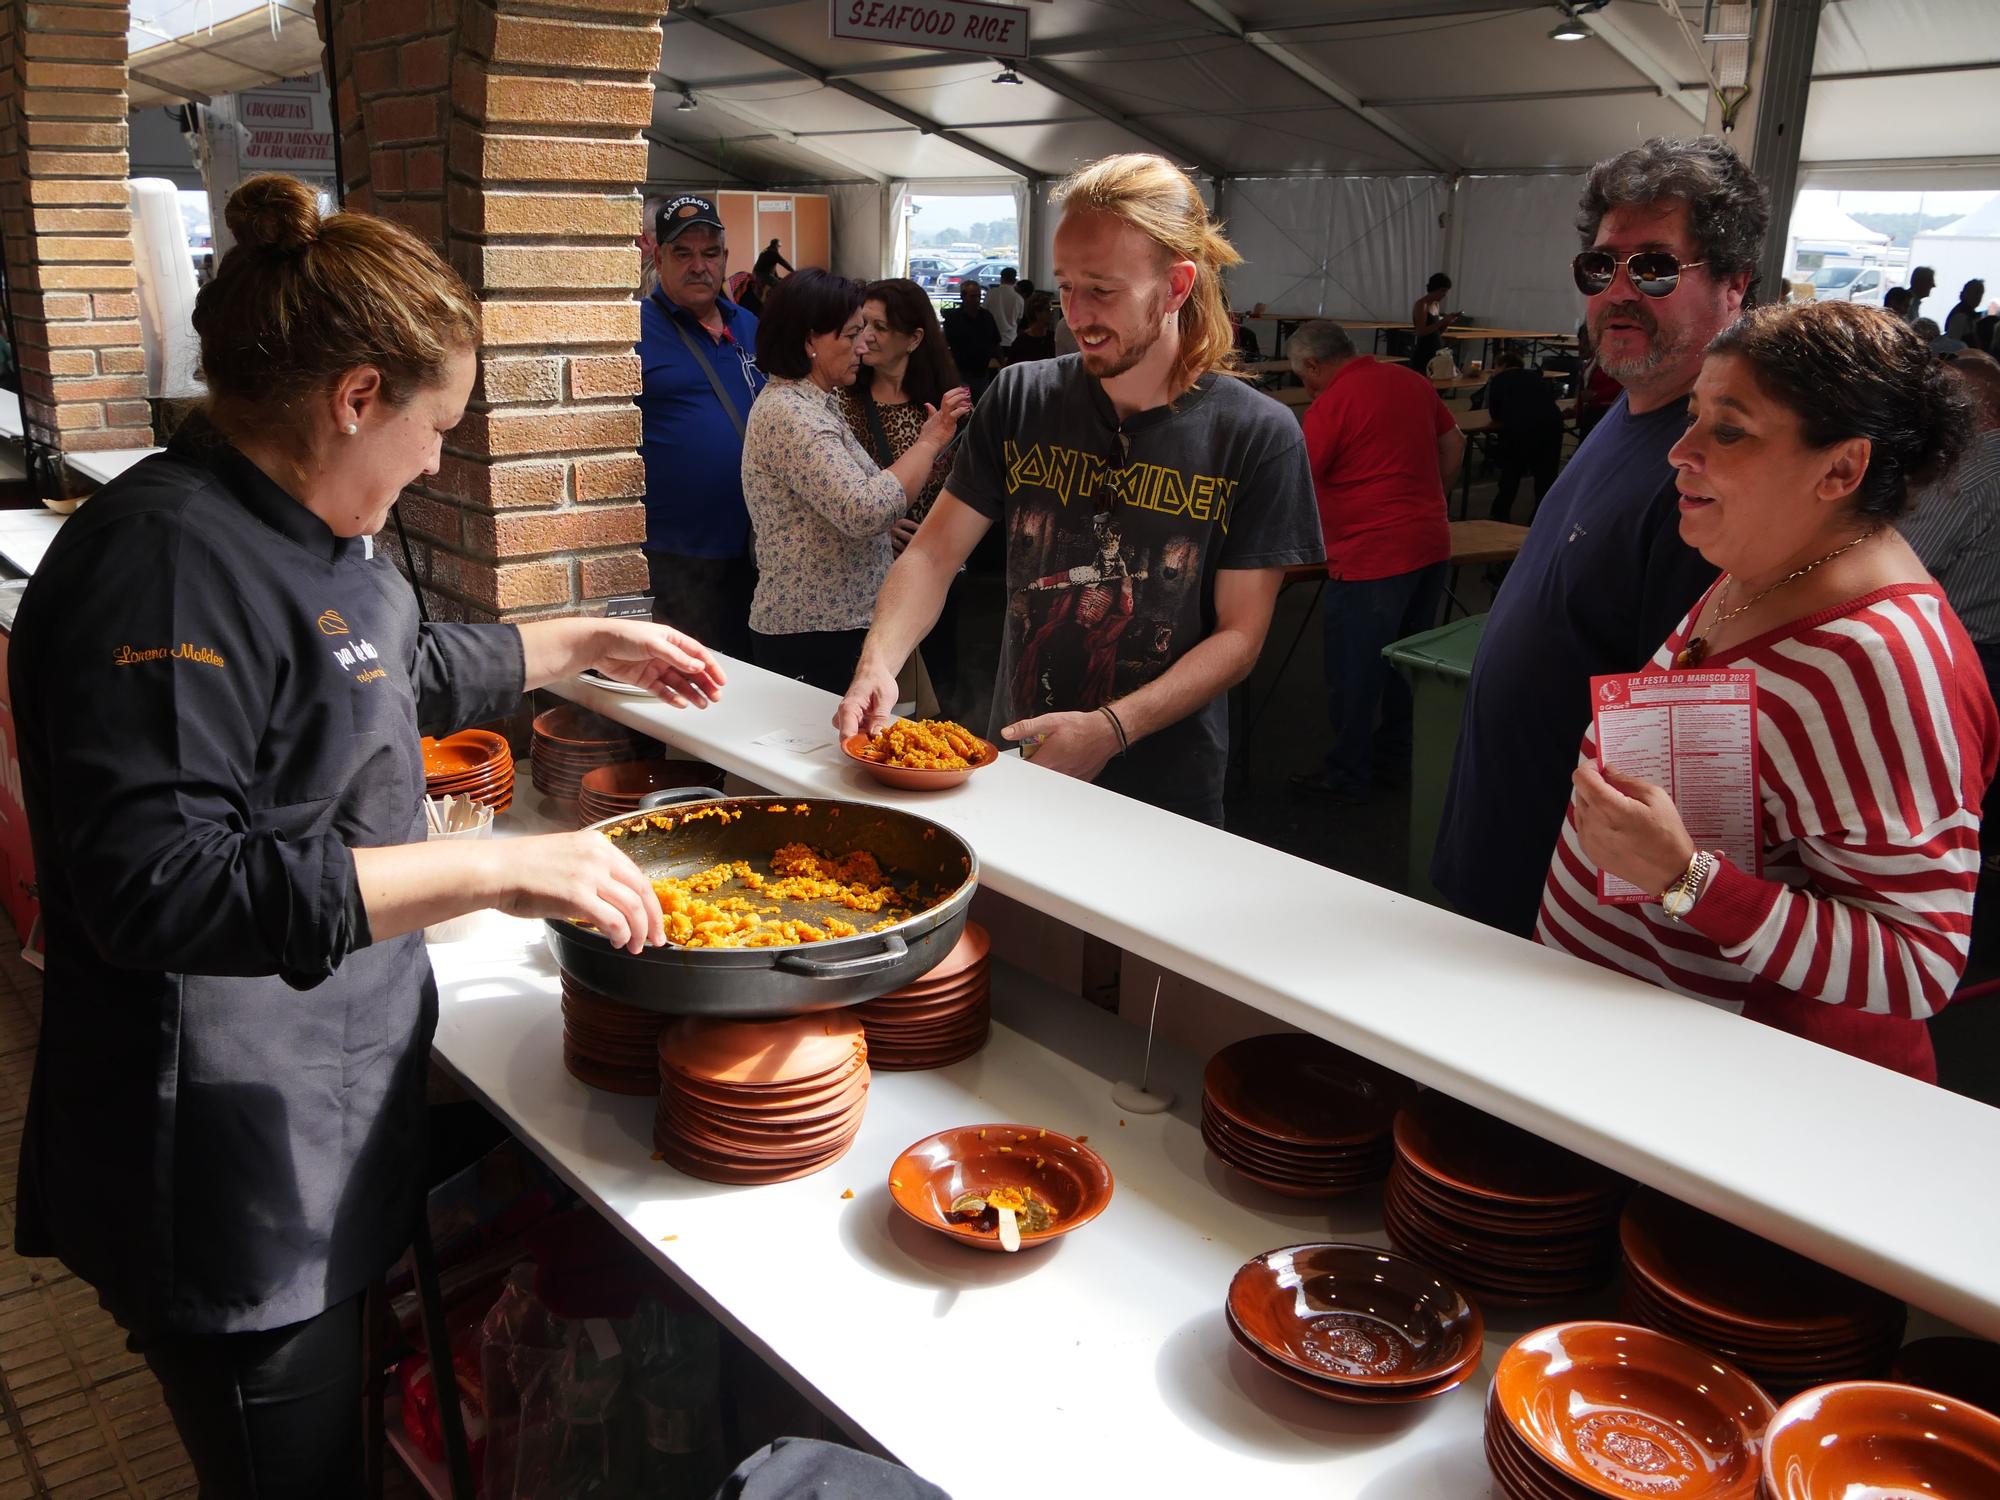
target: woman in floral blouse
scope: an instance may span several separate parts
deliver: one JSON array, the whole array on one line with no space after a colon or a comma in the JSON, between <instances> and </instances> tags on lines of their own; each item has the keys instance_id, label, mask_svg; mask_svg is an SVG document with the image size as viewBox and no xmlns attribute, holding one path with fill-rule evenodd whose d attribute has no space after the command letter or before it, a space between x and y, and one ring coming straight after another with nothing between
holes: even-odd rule
<instances>
[{"instance_id":1,"label":"woman in floral blouse","mask_svg":"<svg viewBox=\"0 0 2000 1500\"><path fill-rule=\"evenodd\" d=\"M852 432L878 464L889 467L904 456L921 437L931 409L942 405L961 383L928 293L910 279L892 279L875 282L865 290L862 311L867 347L858 379L838 393L842 411ZM922 660L937 691L949 697L956 680L956 595L948 594L943 611L922 647ZM950 470L950 445L941 451L917 496L889 533L893 552L900 555L943 486ZM914 695L922 702L921 686Z\"/></svg>"},{"instance_id":2,"label":"woman in floral blouse","mask_svg":"<svg viewBox=\"0 0 2000 1500\"><path fill-rule=\"evenodd\" d=\"M742 465L744 495L753 525L759 577L749 618L756 664L838 694L845 690L893 557L890 533L922 494L970 401L964 390L948 391L936 406L927 405L919 434L891 466L878 466L846 423L837 393L854 382L869 343L862 315L862 284L815 268L798 271L771 291L756 336L758 363L770 380L753 405L745 430Z\"/></svg>"}]
</instances>

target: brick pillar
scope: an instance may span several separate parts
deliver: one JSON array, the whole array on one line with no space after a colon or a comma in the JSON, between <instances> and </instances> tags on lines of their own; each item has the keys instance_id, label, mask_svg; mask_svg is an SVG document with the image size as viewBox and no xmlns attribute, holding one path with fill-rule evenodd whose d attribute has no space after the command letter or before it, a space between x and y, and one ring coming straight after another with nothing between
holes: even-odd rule
<instances>
[{"instance_id":1,"label":"brick pillar","mask_svg":"<svg viewBox=\"0 0 2000 1500\"><path fill-rule=\"evenodd\" d=\"M31 437L60 452L152 446L127 192L126 3L77 0L56 4L11 0L0 9L0 226L4 226L6 272L21 369L23 413Z\"/></svg>"},{"instance_id":2,"label":"brick pillar","mask_svg":"<svg viewBox=\"0 0 2000 1500\"><path fill-rule=\"evenodd\" d=\"M514 620L581 612L594 600L645 589L643 478L637 409L638 253L647 147L639 131L650 122L661 43L658 0L571 0L559 7L500 0L320 0L321 35L331 35L346 206L395 217L441 247L482 301L480 372L466 420L449 438L438 478L409 492L400 508L413 540L419 578L437 618Z\"/></svg>"}]
</instances>

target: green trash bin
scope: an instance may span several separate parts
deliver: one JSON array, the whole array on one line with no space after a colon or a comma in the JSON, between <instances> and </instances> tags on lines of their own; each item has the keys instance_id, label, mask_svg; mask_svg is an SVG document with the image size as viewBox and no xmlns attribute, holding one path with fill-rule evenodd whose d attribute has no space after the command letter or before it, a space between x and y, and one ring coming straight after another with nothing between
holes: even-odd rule
<instances>
[{"instance_id":1,"label":"green trash bin","mask_svg":"<svg viewBox=\"0 0 2000 1500\"><path fill-rule=\"evenodd\" d=\"M1392 643L1383 654L1409 683L1413 698L1412 755L1407 892L1438 905L1447 904L1430 882L1430 865L1450 777L1472 666L1488 616L1480 613Z\"/></svg>"}]
</instances>

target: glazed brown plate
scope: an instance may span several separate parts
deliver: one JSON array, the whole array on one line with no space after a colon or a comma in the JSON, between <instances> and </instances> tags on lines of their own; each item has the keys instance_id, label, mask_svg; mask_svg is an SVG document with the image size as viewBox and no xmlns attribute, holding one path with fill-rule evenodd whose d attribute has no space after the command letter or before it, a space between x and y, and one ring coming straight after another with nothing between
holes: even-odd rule
<instances>
[{"instance_id":1,"label":"glazed brown plate","mask_svg":"<svg viewBox=\"0 0 2000 1500\"><path fill-rule=\"evenodd\" d=\"M2000 1496L2000 1418L1945 1395L1885 1382L1848 1382L1818 1386L1787 1401L1769 1424L1763 1461L1763 1485L1770 1500L1979 1500Z\"/></svg>"},{"instance_id":2,"label":"glazed brown plate","mask_svg":"<svg viewBox=\"0 0 2000 1500\"><path fill-rule=\"evenodd\" d=\"M1538 1462L1593 1493L1625 1500L1638 1496L1670 1496L1677 1500L1754 1500L1758 1483L1761 1435L1776 1409L1767 1395L1739 1371L1700 1349L1649 1329L1606 1322L1570 1322L1539 1329L1516 1342L1497 1364L1493 1390L1499 1413Z\"/></svg>"},{"instance_id":3,"label":"glazed brown plate","mask_svg":"<svg viewBox=\"0 0 2000 1500\"><path fill-rule=\"evenodd\" d=\"M956 1127L919 1140L899 1154L889 1171L890 1192L898 1208L917 1223L975 1249L1000 1251L997 1232L951 1216L950 1206L960 1195L999 1186L1027 1187L1054 1208L1054 1227L1042 1234L1021 1233L1022 1249L1048 1243L1084 1225L1102 1213L1112 1198L1113 1180L1109 1167L1095 1151L1070 1137L1032 1125L995 1123Z\"/></svg>"},{"instance_id":4,"label":"glazed brown plate","mask_svg":"<svg viewBox=\"0 0 2000 1500\"><path fill-rule=\"evenodd\" d=\"M1478 1360L1484 1325L1479 1308L1452 1284L1418 1263L1364 1244L1308 1243L1267 1251L1244 1264L1232 1278L1226 1305L1237 1327L1267 1355L1316 1380L1391 1387L1432 1385Z\"/></svg>"}]
</instances>

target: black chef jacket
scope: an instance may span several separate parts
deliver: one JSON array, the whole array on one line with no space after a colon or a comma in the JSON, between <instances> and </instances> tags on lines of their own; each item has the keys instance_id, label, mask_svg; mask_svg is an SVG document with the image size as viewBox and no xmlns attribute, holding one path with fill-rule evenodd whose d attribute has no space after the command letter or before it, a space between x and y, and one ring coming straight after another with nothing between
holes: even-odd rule
<instances>
[{"instance_id":1,"label":"black chef jacket","mask_svg":"<svg viewBox=\"0 0 2000 1500\"><path fill-rule=\"evenodd\" d=\"M307 1318L361 1290L407 1246L419 1198L426 1064L437 998L421 932L372 943L350 850L423 840L421 733L442 733L511 711L523 691L523 646L513 626L420 625L409 584L362 540L342 538L206 427L105 485L61 530L21 601L11 647L11 681L46 938L43 1019L21 1154L17 1246L24 1255L60 1255L128 1329L209 1333L275 1328Z\"/></svg>"}]
</instances>

